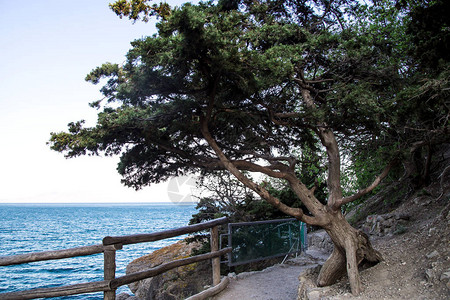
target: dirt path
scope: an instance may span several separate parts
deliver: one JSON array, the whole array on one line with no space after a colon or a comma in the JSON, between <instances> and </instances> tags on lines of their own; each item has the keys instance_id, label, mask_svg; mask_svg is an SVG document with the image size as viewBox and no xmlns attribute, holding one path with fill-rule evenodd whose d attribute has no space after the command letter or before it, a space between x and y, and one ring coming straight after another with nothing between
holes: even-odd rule
<instances>
[{"instance_id":1,"label":"dirt path","mask_svg":"<svg viewBox=\"0 0 450 300\"><path fill-rule=\"evenodd\" d=\"M318 251L308 250L307 253L296 258L290 259L283 264L278 264L261 271L241 273L236 276L232 276L229 286L221 293L212 299L216 300L293 300L297 299L297 291L299 282L298 277L306 268L313 267L325 260L328 255Z\"/></svg>"}]
</instances>

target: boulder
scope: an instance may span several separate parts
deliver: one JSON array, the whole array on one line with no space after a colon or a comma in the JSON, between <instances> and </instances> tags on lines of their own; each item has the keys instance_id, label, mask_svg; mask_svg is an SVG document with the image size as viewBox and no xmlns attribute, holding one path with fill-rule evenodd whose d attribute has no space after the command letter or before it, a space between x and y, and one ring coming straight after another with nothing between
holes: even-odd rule
<instances>
[{"instance_id":1,"label":"boulder","mask_svg":"<svg viewBox=\"0 0 450 300\"><path fill-rule=\"evenodd\" d=\"M307 235L308 247L308 249L317 249L327 253L331 253L333 251L333 247L334 247L330 237L328 235L325 230L319 230L312 232Z\"/></svg>"},{"instance_id":2,"label":"boulder","mask_svg":"<svg viewBox=\"0 0 450 300\"><path fill-rule=\"evenodd\" d=\"M448 289L450 289L450 268L448 269L442 273L440 277L440 281L445 284Z\"/></svg>"},{"instance_id":3,"label":"boulder","mask_svg":"<svg viewBox=\"0 0 450 300\"><path fill-rule=\"evenodd\" d=\"M297 300L311 300L315 298L320 295L320 290L317 286L316 282L317 276L319 273L321 266L317 266L315 267L307 269L299 275L298 297Z\"/></svg>"},{"instance_id":4,"label":"boulder","mask_svg":"<svg viewBox=\"0 0 450 300\"><path fill-rule=\"evenodd\" d=\"M331 287L318 287L316 283L318 275L321 269L321 265L306 269L304 272L300 274L299 278L298 295L297 300L319 300L328 299L333 292Z\"/></svg>"},{"instance_id":5,"label":"boulder","mask_svg":"<svg viewBox=\"0 0 450 300\"><path fill-rule=\"evenodd\" d=\"M436 250L435 250L431 252L426 255L426 258L431 259L436 257L439 256L439 252Z\"/></svg>"},{"instance_id":6,"label":"boulder","mask_svg":"<svg viewBox=\"0 0 450 300\"><path fill-rule=\"evenodd\" d=\"M139 300L139 298L135 296L130 295L124 292L116 296L116 300Z\"/></svg>"},{"instance_id":7,"label":"boulder","mask_svg":"<svg viewBox=\"0 0 450 300\"><path fill-rule=\"evenodd\" d=\"M173 269L157 276L136 282L129 285L130 290L140 299L151 300L168 300L183 299L194 294L196 294L203 290L205 286L211 284L212 277L211 264L209 260L184 266ZM191 256L193 250L200 247L199 243L186 243L184 240L157 250L133 261L127 266L126 273L129 274L142 271L174 260L186 258Z\"/></svg>"},{"instance_id":8,"label":"boulder","mask_svg":"<svg viewBox=\"0 0 450 300\"><path fill-rule=\"evenodd\" d=\"M369 235L383 236L391 234L402 233L406 230L405 226L410 218L410 215L401 214L385 214L381 215L368 215L364 223L361 228L363 232Z\"/></svg>"}]
</instances>

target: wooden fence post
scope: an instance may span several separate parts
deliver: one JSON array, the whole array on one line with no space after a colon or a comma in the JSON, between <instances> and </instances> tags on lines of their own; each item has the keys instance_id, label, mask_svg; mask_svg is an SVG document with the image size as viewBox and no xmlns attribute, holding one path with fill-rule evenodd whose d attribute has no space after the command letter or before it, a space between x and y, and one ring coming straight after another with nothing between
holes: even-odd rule
<instances>
[{"instance_id":1,"label":"wooden fence post","mask_svg":"<svg viewBox=\"0 0 450 300\"><path fill-rule=\"evenodd\" d=\"M115 279L116 263L116 250L121 249L122 249L122 245L111 245L107 246L104 246L104 280L106 281ZM104 291L104 300L115 300L116 293L116 289L113 289L108 291Z\"/></svg>"},{"instance_id":2,"label":"wooden fence post","mask_svg":"<svg viewBox=\"0 0 450 300\"><path fill-rule=\"evenodd\" d=\"M215 286L219 284L221 280L220 279L220 257L216 257L218 258L212 258L212 268L213 286ZM219 241L218 226L213 226L210 231L211 239L210 244L211 242L211 252L218 251L219 249Z\"/></svg>"}]
</instances>

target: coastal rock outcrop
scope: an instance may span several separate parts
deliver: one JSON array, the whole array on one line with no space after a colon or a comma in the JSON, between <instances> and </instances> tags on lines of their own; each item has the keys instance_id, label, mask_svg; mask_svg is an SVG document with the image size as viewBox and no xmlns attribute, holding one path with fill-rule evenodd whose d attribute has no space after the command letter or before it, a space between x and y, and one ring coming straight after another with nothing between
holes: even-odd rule
<instances>
[{"instance_id":1,"label":"coastal rock outcrop","mask_svg":"<svg viewBox=\"0 0 450 300\"><path fill-rule=\"evenodd\" d=\"M128 285L131 290L138 299L153 300L171 300L182 299L202 291L206 285L211 284L211 265L210 261L204 261L173 269L157 276ZM173 260L182 259L191 256L193 250L201 246L197 243L187 243L183 240L155 251L149 254L132 261L127 267L126 272L128 274L145 270Z\"/></svg>"}]
</instances>

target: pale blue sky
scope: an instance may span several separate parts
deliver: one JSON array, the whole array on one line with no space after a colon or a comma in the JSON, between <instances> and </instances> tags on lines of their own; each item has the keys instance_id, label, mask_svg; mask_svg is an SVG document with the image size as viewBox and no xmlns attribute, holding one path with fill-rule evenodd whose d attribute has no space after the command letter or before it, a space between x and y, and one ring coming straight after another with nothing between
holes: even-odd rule
<instances>
[{"instance_id":1,"label":"pale blue sky","mask_svg":"<svg viewBox=\"0 0 450 300\"><path fill-rule=\"evenodd\" d=\"M120 177L115 170L118 158L83 157L67 160L61 154L50 150L47 144L50 132L65 130L68 122L86 119L90 125L95 124L97 110L88 107L88 103L101 98L99 87L86 82L84 78L89 71L105 62L123 63L132 40L153 34L155 30L152 23L132 23L127 19L119 19L108 7L109 0L16 0L12 1L0 0L0 203L15 202L118 202L169 201L166 183L137 192L120 184ZM172 5L180 3L172 0L167 2Z\"/></svg>"}]
</instances>

